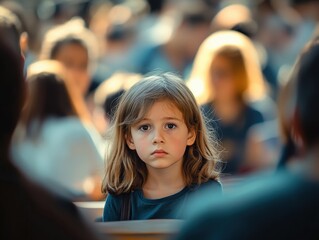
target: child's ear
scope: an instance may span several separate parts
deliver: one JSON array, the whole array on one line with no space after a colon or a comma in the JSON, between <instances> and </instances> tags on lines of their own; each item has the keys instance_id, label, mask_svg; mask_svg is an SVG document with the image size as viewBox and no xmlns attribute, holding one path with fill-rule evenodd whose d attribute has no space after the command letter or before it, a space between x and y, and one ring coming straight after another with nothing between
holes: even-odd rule
<instances>
[{"instance_id":1,"label":"child's ear","mask_svg":"<svg viewBox=\"0 0 319 240\"><path fill-rule=\"evenodd\" d=\"M132 135L125 135L126 142L128 146L131 150L135 150L136 148L133 140L131 136Z\"/></svg>"},{"instance_id":2,"label":"child's ear","mask_svg":"<svg viewBox=\"0 0 319 240\"><path fill-rule=\"evenodd\" d=\"M194 129L195 128L191 128L188 133L187 144L189 146L193 145L196 139L196 133Z\"/></svg>"}]
</instances>

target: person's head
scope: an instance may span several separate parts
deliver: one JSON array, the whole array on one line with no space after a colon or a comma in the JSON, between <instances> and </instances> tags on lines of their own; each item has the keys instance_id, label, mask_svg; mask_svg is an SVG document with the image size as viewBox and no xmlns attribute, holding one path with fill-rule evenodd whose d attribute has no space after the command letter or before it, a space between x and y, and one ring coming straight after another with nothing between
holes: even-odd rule
<instances>
[{"instance_id":1,"label":"person's head","mask_svg":"<svg viewBox=\"0 0 319 240\"><path fill-rule=\"evenodd\" d=\"M34 38L34 34L35 32L31 30L30 26L30 22L33 20L32 17L28 16L25 10L22 5L19 2L15 1L5 0L0 3L0 5L9 10L16 16L19 22L20 28L19 26L20 40L20 45L23 55L27 55L26 54L29 48L29 44L30 42L31 46L35 39Z\"/></svg>"},{"instance_id":2,"label":"person's head","mask_svg":"<svg viewBox=\"0 0 319 240\"><path fill-rule=\"evenodd\" d=\"M165 169L177 163L181 166L181 171L186 185L197 184L218 176L216 169L217 152L213 141L209 136L199 109L191 92L180 78L170 73L165 73L144 78L129 89L121 99L115 117L112 138L113 142L106 161L106 172L102 190L118 194L142 187L148 177L148 169Z\"/></svg>"},{"instance_id":3,"label":"person's head","mask_svg":"<svg viewBox=\"0 0 319 240\"><path fill-rule=\"evenodd\" d=\"M58 62L50 60L41 61L31 64L28 70L27 82L28 88L28 94L22 117L22 123L25 127L28 135L33 137L38 131L33 131L33 124L37 121L37 129L40 129L42 123L47 119L52 117L54 118L58 118L77 115L73 102L65 81L65 71L63 66Z\"/></svg>"},{"instance_id":4,"label":"person's head","mask_svg":"<svg viewBox=\"0 0 319 240\"><path fill-rule=\"evenodd\" d=\"M209 36L202 44L199 49L195 58L194 64L188 81L188 85L193 92L199 104L202 104L218 98L236 98L247 101L252 101L264 97L265 91L265 87L257 52L253 44L249 38L239 32L233 31L220 31Z\"/></svg>"},{"instance_id":5,"label":"person's head","mask_svg":"<svg viewBox=\"0 0 319 240\"><path fill-rule=\"evenodd\" d=\"M90 31L83 26L81 20L71 20L71 21L55 28L46 33L40 55L40 59L49 59L56 60L64 64L69 73L70 81L74 81L74 86L78 88L80 92L84 95L87 93L90 83L91 62L93 59L94 37Z\"/></svg>"},{"instance_id":6,"label":"person's head","mask_svg":"<svg viewBox=\"0 0 319 240\"><path fill-rule=\"evenodd\" d=\"M20 38L22 31L21 23L15 14L6 8L0 6L0 32L1 40L6 44L10 46L12 51L13 49L18 54L20 54L21 50L20 45Z\"/></svg>"},{"instance_id":7,"label":"person's head","mask_svg":"<svg viewBox=\"0 0 319 240\"><path fill-rule=\"evenodd\" d=\"M243 100L244 94L248 87L248 79L244 61L243 56L241 52L238 48L230 46L226 46L217 51L216 55L211 64L211 84L214 90L214 97L215 101L222 100Z\"/></svg>"},{"instance_id":8,"label":"person's head","mask_svg":"<svg viewBox=\"0 0 319 240\"><path fill-rule=\"evenodd\" d=\"M115 73L109 78L99 85L94 94L94 102L96 106L103 108L105 117L107 121L108 125L111 125L113 121L115 111L121 96L133 85L143 77L138 74L119 72Z\"/></svg>"},{"instance_id":9,"label":"person's head","mask_svg":"<svg viewBox=\"0 0 319 240\"><path fill-rule=\"evenodd\" d=\"M296 82L296 108L295 113L293 119L293 126L294 132L301 140L303 144L306 149L310 149L316 147L319 142L319 124L318 126L319 118L319 112L318 105L315 103L318 101L318 97L319 81L318 82L319 74L318 62L319 60L319 39L317 36L305 49L301 55L293 73L293 77Z\"/></svg>"},{"instance_id":10,"label":"person's head","mask_svg":"<svg viewBox=\"0 0 319 240\"><path fill-rule=\"evenodd\" d=\"M216 9L211 8L203 1L188 1L176 1L173 7L172 16L174 18L175 28L171 39L176 42L177 47L183 52L186 59L191 60L193 59L200 45L204 40L210 33L210 25L213 18L215 14Z\"/></svg>"},{"instance_id":11,"label":"person's head","mask_svg":"<svg viewBox=\"0 0 319 240\"><path fill-rule=\"evenodd\" d=\"M221 9L212 20L211 23L212 32L214 32L222 30L229 30L233 28L235 26L242 23L247 23L252 21L252 17L249 8L241 4L231 4Z\"/></svg>"}]
</instances>

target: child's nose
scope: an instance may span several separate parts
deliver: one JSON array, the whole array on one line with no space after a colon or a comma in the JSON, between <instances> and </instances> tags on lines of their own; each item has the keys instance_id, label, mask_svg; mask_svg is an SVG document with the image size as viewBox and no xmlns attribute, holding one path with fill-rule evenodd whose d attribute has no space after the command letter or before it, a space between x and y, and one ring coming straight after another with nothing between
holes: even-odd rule
<instances>
[{"instance_id":1,"label":"child's nose","mask_svg":"<svg viewBox=\"0 0 319 240\"><path fill-rule=\"evenodd\" d=\"M163 143L164 141L163 135L161 130L159 128L158 130L156 129L155 128L154 133L153 142L154 144Z\"/></svg>"}]
</instances>

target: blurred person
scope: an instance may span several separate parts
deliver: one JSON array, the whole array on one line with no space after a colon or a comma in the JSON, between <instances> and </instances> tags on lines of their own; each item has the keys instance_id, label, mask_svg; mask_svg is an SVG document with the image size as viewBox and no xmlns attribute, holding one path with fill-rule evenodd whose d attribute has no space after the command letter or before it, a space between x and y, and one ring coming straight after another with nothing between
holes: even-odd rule
<instances>
[{"instance_id":1,"label":"blurred person","mask_svg":"<svg viewBox=\"0 0 319 240\"><path fill-rule=\"evenodd\" d=\"M278 117L277 119L253 126L248 133L248 139L250 148L246 150L245 167L254 171L262 171L267 170L274 171L283 168L289 161L294 160L292 156L295 152L295 148L290 134L291 128L291 118L293 110L293 105L291 99L294 93L294 82L285 80L280 88L280 93L277 102L277 109Z\"/></svg>"},{"instance_id":2,"label":"blurred person","mask_svg":"<svg viewBox=\"0 0 319 240\"><path fill-rule=\"evenodd\" d=\"M12 144L12 138L14 130L18 122L20 113L24 104L26 93L25 81L23 75L23 62L21 56L21 50L19 44L19 36L18 31L9 24L10 18L0 10L0 70L1 74L0 87L1 96L6 102L0 105L1 116L0 133L0 189L1 193L0 206L1 211L0 238L3 239L84 239L98 239L93 232L82 220L79 213L74 205L65 199L52 194L38 186L17 169L12 162L10 151Z\"/></svg>"},{"instance_id":3,"label":"blurred person","mask_svg":"<svg viewBox=\"0 0 319 240\"><path fill-rule=\"evenodd\" d=\"M319 15L319 1L315 0L307 0L303 1L297 0L288 0L290 6L296 13L296 18L300 21L297 21L295 38L294 38L290 49L296 56L307 42L315 35L315 30L318 25Z\"/></svg>"},{"instance_id":4,"label":"blurred person","mask_svg":"<svg viewBox=\"0 0 319 240\"><path fill-rule=\"evenodd\" d=\"M81 19L75 18L61 25L54 27L45 34L40 55L40 59L50 59L59 61L64 64L69 73L69 78L74 84L74 88L77 88L80 94L84 97L88 92L91 80L90 76L97 53L97 49L95 49L95 37L89 30L85 28L84 23Z\"/></svg>"},{"instance_id":5,"label":"blurred person","mask_svg":"<svg viewBox=\"0 0 319 240\"><path fill-rule=\"evenodd\" d=\"M80 116L81 120L86 122L87 126L90 127L90 134L98 147L102 155L104 155L104 142L96 128L97 124L96 120L99 116L95 117L93 112L95 108L92 98L92 94L89 93L89 89L91 84L91 75L95 66L95 62L97 53L95 37L91 31L85 28L83 20L75 18L61 25L55 27L47 32L44 38L40 55L40 59L51 59L61 62L65 67L67 71L69 90L74 100L75 107Z\"/></svg>"},{"instance_id":6,"label":"blurred person","mask_svg":"<svg viewBox=\"0 0 319 240\"><path fill-rule=\"evenodd\" d=\"M143 78L135 84L122 96L117 109L110 137L112 141L107 155L105 176L103 182L103 191L109 193L106 200L103 215L103 221L137 220L154 219L183 219L185 211L188 207L188 201L190 197L199 193L205 189L212 193L212 197L219 195L222 190L218 179L219 173L217 165L218 159L218 151L213 137L209 135L194 97L183 81L175 75L170 73L164 73Z\"/></svg>"},{"instance_id":7,"label":"blurred person","mask_svg":"<svg viewBox=\"0 0 319 240\"><path fill-rule=\"evenodd\" d=\"M99 60L98 67L94 74L94 80L97 85L101 83L105 79L110 77L114 73L120 71L132 72L134 63L134 59L132 57L132 52L134 45L136 41L136 24L137 18L134 13L129 7L123 4L119 4L110 8L107 16L102 15L104 21L108 22L103 34L102 46L103 52L102 52Z\"/></svg>"},{"instance_id":8,"label":"blurred person","mask_svg":"<svg viewBox=\"0 0 319 240\"><path fill-rule=\"evenodd\" d=\"M24 54L20 44L22 31L21 30L21 24L19 20L15 14L11 11L8 9L1 6L0 7L0 33L1 39L3 43L8 45L16 53L24 59Z\"/></svg>"},{"instance_id":9,"label":"blurred person","mask_svg":"<svg viewBox=\"0 0 319 240\"><path fill-rule=\"evenodd\" d=\"M161 71L170 71L187 77L188 72L199 46L202 42L210 33L210 23L214 15L214 11L207 6L203 1L177 1L172 3L172 5L165 15L166 21L162 22L166 25L166 31L170 32L169 36L166 41L160 44L156 44L151 47L146 47L143 49L138 49L135 60L136 67L134 71L143 74L156 70Z\"/></svg>"},{"instance_id":10,"label":"blurred person","mask_svg":"<svg viewBox=\"0 0 319 240\"><path fill-rule=\"evenodd\" d=\"M292 67L296 58L303 47L310 39L313 35L314 29L316 24L316 20L307 17L296 9L292 3L293 1L280 1L264 0L255 5L255 13L254 15L259 25L257 37L267 50L270 65L277 77L278 85L280 85L283 77ZM295 1L300 3L300 5L308 5L308 1Z\"/></svg>"},{"instance_id":11,"label":"blurred person","mask_svg":"<svg viewBox=\"0 0 319 240\"><path fill-rule=\"evenodd\" d=\"M75 108L73 99L66 82L66 71L62 65L58 62L49 60L34 63L29 67L27 81L28 89L28 93L25 106L21 116L21 120L16 132L12 152L15 162L19 168L36 181L48 188L52 186L61 186L57 189L53 188L62 194L64 190L71 199L99 199L103 196L100 192L100 185L103 168L103 162L102 157L90 134L84 122L82 122Z\"/></svg>"},{"instance_id":12,"label":"blurred person","mask_svg":"<svg viewBox=\"0 0 319 240\"><path fill-rule=\"evenodd\" d=\"M222 30L229 30L231 29L238 24L250 22L252 19L251 13L249 8L241 4L231 4L219 10L215 17L212 20L211 24L212 32L216 32Z\"/></svg>"},{"instance_id":13,"label":"blurred person","mask_svg":"<svg viewBox=\"0 0 319 240\"><path fill-rule=\"evenodd\" d=\"M201 46L196 56L193 68L190 77L188 81L188 85L193 92L199 104L202 105L202 110L208 121L208 126L216 131L218 136L221 140L225 150L223 158L227 164L223 172L235 174L242 171L242 167L246 145L247 133L252 125L263 122L268 113L273 111L272 106L268 102L266 91L257 53L251 41L241 33L233 31L220 31L213 34L206 39Z\"/></svg>"},{"instance_id":14,"label":"blurred person","mask_svg":"<svg viewBox=\"0 0 319 240\"><path fill-rule=\"evenodd\" d=\"M0 6L1 6L11 11L16 17L18 22L17 24L21 26L19 27L20 37L20 45L22 53L25 59L24 64L24 72L26 73L27 68L30 64L36 60L36 56L34 51L35 33L30 27L31 23L35 25L35 23L34 19L30 16L28 14L20 3L14 1L4 0L6 1L1 1Z\"/></svg>"},{"instance_id":15,"label":"blurred person","mask_svg":"<svg viewBox=\"0 0 319 240\"><path fill-rule=\"evenodd\" d=\"M279 128L277 119L269 121L254 125L249 130L247 134L247 144L244 157L243 168L245 172L268 171L272 171L276 170L282 147L283 147L280 139Z\"/></svg>"},{"instance_id":16,"label":"blurred person","mask_svg":"<svg viewBox=\"0 0 319 240\"><path fill-rule=\"evenodd\" d=\"M286 144L291 140L296 150L290 153L296 159L276 174L265 176L261 175L258 179L248 179L249 183L241 187L241 189L224 198L212 203L210 207L206 206L205 211L197 215L186 225L177 239L193 239L199 236L203 239L318 239L319 235L318 229L319 225L319 209L318 205L319 197L319 171L318 158L319 128L318 124L319 118L317 106L312 103L317 101L319 85L318 79L319 71L317 64L319 60L319 39L317 36L305 49L298 59L288 84L284 90L286 94L290 94L288 99L284 98L284 107L280 121L285 125L283 131Z\"/></svg>"},{"instance_id":17,"label":"blurred person","mask_svg":"<svg viewBox=\"0 0 319 240\"><path fill-rule=\"evenodd\" d=\"M143 77L138 74L122 72L117 72L100 84L100 86L96 90L94 94L94 101L96 106L103 111L104 121L103 128L100 130L105 134L110 127L111 127L113 123L114 117L118 103L122 95L132 86Z\"/></svg>"},{"instance_id":18,"label":"blurred person","mask_svg":"<svg viewBox=\"0 0 319 240\"><path fill-rule=\"evenodd\" d=\"M277 77L275 72L270 64L266 49L262 44L256 37L258 30L258 26L256 21L250 8L242 4L230 4L220 10L212 20L212 32L216 32L222 30L232 30L237 31L249 37L255 46L258 54L260 63L264 77L268 84L270 88L271 92L269 92L274 99L276 98L277 90L278 86L277 81Z\"/></svg>"}]
</instances>

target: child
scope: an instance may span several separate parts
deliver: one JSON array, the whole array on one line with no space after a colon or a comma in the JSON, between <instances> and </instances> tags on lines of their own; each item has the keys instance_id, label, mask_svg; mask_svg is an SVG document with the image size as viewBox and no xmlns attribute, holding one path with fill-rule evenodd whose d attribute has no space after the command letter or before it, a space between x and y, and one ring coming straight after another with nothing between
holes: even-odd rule
<instances>
[{"instance_id":1,"label":"child","mask_svg":"<svg viewBox=\"0 0 319 240\"><path fill-rule=\"evenodd\" d=\"M218 173L216 166L218 155L213 140L209 136L194 97L181 79L169 72L158 76L150 76L137 83L123 95L117 110L112 131L112 142L106 164L106 172L102 187L103 192L109 192L105 205L103 216L103 221L182 218L187 208L187 200L193 192L208 188L212 191L215 189L220 192L222 187L218 181Z\"/></svg>"}]
</instances>

